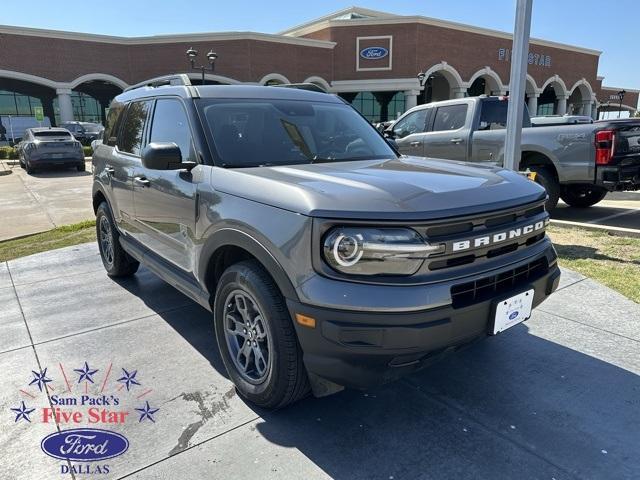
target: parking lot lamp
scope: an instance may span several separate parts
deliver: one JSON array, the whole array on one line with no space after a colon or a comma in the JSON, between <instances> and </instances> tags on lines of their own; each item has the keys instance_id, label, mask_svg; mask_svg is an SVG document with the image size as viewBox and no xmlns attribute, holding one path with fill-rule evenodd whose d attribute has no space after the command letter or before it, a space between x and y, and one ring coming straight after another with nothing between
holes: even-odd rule
<instances>
[{"instance_id":1,"label":"parking lot lamp","mask_svg":"<svg viewBox=\"0 0 640 480\"><path fill-rule=\"evenodd\" d=\"M209 65L204 65L196 66L195 62L199 52L191 47L187 50L186 54L190 62L192 70L200 70L202 75L202 85L205 85L205 72L207 71L214 72L215 66L215 62L218 56L216 53L211 50L206 54L208 61Z\"/></svg>"},{"instance_id":2,"label":"parking lot lamp","mask_svg":"<svg viewBox=\"0 0 640 480\"><path fill-rule=\"evenodd\" d=\"M619 119L621 115L622 105L623 99L626 93L626 91L624 90L622 90L618 92L617 93L619 100L619 106L618 117Z\"/></svg>"}]
</instances>

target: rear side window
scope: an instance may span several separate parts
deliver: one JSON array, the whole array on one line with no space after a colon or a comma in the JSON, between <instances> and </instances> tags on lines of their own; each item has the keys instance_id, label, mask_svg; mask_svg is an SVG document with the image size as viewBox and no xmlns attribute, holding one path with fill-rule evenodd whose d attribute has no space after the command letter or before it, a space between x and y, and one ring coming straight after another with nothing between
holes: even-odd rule
<instances>
[{"instance_id":1,"label":"rear side window","mask_svg":"<svg viewBox=\"0 0 640 480\"><path fill-rule=\"evenodd\" d=\"M487 101L482 103L479 130L498 130L506 128L506 123L508 106L508 102L504 101Z\"/></svg>"},{"instance_id":2,"label":"rear side window","mask_svg":"<svg viewBox=\"0 0 640 480\"><path fill-rule=\"evenodd\" d=\"M124 104L114 104L109 110L106 121L106 125L103 139L104 143L111 146L115 146L117 141L117 135L122 116L122 113L124 109Z\"/></svg>"},{"instance_id":3,"label":"rear side window","mask_svg":"<svg viewBox=\"0 0 640 480\"><path fill-rule=\"evenodd\" d=\"M465 123L467 111L467 104L461 104L459 105L452 105L440 107L438 108L436 114L432 131L443 131L456 130L463 127Z\"/></svg>"},{"instance_id":4,"label":"rear side window","mask_svg":"<svg viewBox=\"0 0 640 480\"><path fill-rule=\"evenodd\" d=\"M151 101L142 101L132 102L126 112L125 118L120 135L118 139L118 149L123 152L130 153L139 156L142 144L145 123L150 109Z\"/></svg>"},{"instance_id":5,"label":"rear side window","mask_svg":"<svg viewBox=\"0 0 640 480\"><path fill-rule=\"evenodd\" d=\"M158 99L156 105L154 112L150 135L150 142L165 142L174 143L180 148L183 161L196 161L190 128L186 113L184 108L180 101L175 99Z\"/></svg>"}]
</instances>

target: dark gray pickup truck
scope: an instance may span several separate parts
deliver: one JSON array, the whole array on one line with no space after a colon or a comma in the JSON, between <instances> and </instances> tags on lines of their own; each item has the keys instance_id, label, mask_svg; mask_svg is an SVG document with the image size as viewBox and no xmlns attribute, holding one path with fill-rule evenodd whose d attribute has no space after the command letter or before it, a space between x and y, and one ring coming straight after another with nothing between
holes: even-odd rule
<instances>
[{"instance_id":1,"label":"dark gray pickup truck","mask_svg":"<svg viewBox=\"0 0 640 480\"><path fill-rule=\"evenodd\" d=\"M536 180L545 187L549 196L547 210L552 210L560 197L568 204L577 207L588 207L602 200L608 191L635 190L640 189L640 119L607 120L586 124L532 127L526 107L522 135L522 149L521 170L529 169L537 173ZM482 96L431 103L415 107L404 114L384 133L396 143L402 154L458 160L502 166L508 101L507 97L490 97Z\"/></svg>"},{"instance_id":2,"label":"dark gray pickup truck","mask_svg":"<svg viewBox=\"0 0 640 480\"><path fill-rule=\"evenodd\" d=\"M320 397L346 387L365 388L403 376L478 338L495 335L528 319L532 310L557 288L560 275L554 248L544 232L548 222L543 188L513 172L489 166L479 168L457 162L399 156L362 116L336 96L293 89L251 86L191 86L186 76L147 82L118 95L111 105L104 140L93 153L93 199L100 252L107 273L115 277L133 275L141 263L213 313L217 343L227 372L242 396L263 407L278 408L304 397L310 390Z\"/></svg>"}]
</instances>

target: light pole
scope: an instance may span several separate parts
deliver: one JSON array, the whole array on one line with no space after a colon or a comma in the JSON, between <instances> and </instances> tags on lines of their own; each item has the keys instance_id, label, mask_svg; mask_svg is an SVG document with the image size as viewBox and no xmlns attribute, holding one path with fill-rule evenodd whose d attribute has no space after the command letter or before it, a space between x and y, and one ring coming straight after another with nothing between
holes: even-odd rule
<instances>
[{"instance_id":1,"label":"light pole","mask_svg":"<svg viewBox=\"0 0 640 480\"><path fill-rule=\"evenodd\" d=\"M205 72L207 71L214 72L215 66L215 62L218 56L218 55L211 50L206 54L209 64L208 66L204 65L196 66L195 62L198 55L198 51L192 48L189 48L186 53L191 65L192 70L200 70L202 75L202 85L205 85Z\"/></svg>"},{"instance_id":2,"label":"light pole","mask_svg":"<svg viewBox=\"0 0 640 480\"><path fill-rule=\"evenodd\" d=\"M622 105L623 99L626 93L626 91L624 90L622 90L618 92L617 93L619 100L619 105L618 118L622 117L621 116Z\"/></svg>"}]
</instances>

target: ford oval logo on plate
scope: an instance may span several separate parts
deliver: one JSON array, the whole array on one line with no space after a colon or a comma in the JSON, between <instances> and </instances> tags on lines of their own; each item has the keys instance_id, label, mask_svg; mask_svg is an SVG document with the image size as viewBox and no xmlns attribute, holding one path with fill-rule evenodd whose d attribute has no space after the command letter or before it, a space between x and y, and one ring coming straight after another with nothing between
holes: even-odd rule
<instances>
[{"instance_id":1,"label":"ford oval logo on plate","mask_svg":"<svg viewBox=\"0 0 640 480\"><path fill-rule=\"evenodd\" d=\"M49 435L42 440L41 447L46 454L57 459L82 462L98 461L116 457L126 452L129 446L128 440L122 435L108 430L84 428L59 431Z\"/></svg>"},{"instance_id":2,"label":"ford oval logo on plate","mask_svg":"<svg viewBox=\"0 0 640 480\"><path fill-rule=\"evenodd\" d=\"M360 50L360 56L364 59L371 59L369 60L380 59L386 57L389 53L388 49L383 47L368 47Z\"/></svg>"},{"instance_id":3,"label":"ford oval logo on plate","mask_svg":"<svg viewBox=\"0 0 640 480\"><path fill-rule=\"evenodd\" d=\"M518 311L516 311L512 312L509 316L509 320L513 320L517 317L519 313Z\"/></svg>"}]
</instances>

